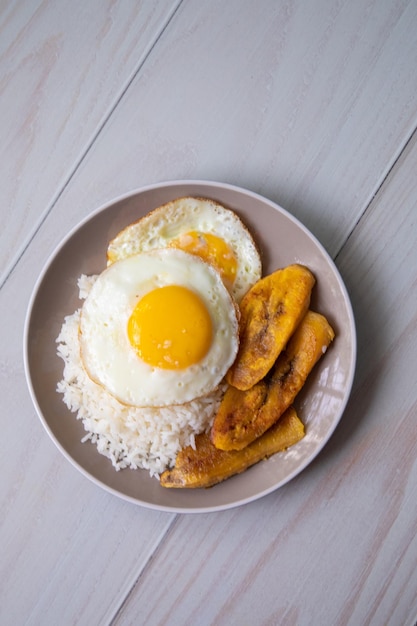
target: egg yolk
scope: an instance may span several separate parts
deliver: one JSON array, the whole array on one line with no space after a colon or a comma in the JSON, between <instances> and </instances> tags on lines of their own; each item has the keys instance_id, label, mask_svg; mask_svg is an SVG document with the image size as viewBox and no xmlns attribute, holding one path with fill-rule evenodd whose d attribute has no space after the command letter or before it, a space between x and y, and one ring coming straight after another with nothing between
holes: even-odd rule
<instances>
[{"instance_id":1,"label":"egg yolk","mask_svg":"<svg viewBox=\"0 0 417 626\"><path fill-rule=\"evenodd\" d=\"M231 286L234 282L236 277L237 264L237 260L233 251L223 239L210 233L204 233L196 231L191 231L182 234L171 242L170 246L181 249L189 253L196 255L215 266L221 275L224 282Z\"/></svg>"},{"instance_id":2,"label":"egg yolk","mask_svg":"<svg viewBox=\"0 0 417 626\"><path fill-rule=\"evenodd\" d=\"M140 358L151 366L167 369L182 369L199 362L206 354L211 346L212 336L212 323L210 315L202 299L194 292L184 286L170 285L152 290L139 300L128 321L127 331L130 342Z\"/></svg>"}]
</instances>

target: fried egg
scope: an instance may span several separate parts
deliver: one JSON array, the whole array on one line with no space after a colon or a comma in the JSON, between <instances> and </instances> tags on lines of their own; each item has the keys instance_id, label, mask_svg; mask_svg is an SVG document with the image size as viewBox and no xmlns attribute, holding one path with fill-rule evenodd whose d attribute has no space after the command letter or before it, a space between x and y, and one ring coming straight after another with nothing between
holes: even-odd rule
<instances>
[{"instance_id":1,"label":"fried egg","mask_svg":"<svg viewBox=\"0 0 417 626\"><path fill-rule=\"evenodd\" d=\"M157 407L182 404L210 393L219 385L236 356L238 348L238 310L218 273L213 267L196 256L175 248L165 248L127 257L108 266L97 278L82 307L80 321L80 347L83 364L90 378L98 383L121 402L130 406Z\"/></svg>"},{"instance_id":2,"label":"fried egg","mask_svg":"<svg viewBox=\"0 0 417 626\"><path fill-rule=\"evenodd\" d=\"M226 286L238 303L248 290L261 276L262 269L260 255L251 234L235 212L210 199L187 197L183 197L172 201L155 209L141 219L125 228L110 242L107 252L108 264L127 257L152 249L169 247L178 248L195 255L212 264L221 275Z\"/></svg>"}]
</instances>

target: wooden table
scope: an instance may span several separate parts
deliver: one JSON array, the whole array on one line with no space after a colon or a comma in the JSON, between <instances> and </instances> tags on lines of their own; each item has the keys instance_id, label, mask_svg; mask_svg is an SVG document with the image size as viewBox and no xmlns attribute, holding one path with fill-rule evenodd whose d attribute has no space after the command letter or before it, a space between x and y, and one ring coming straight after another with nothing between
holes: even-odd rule
<instances>
[{"instance_id":1,"label":"wooden table","mask_svg":"<svg viewBox=\"0 0 417 626\"><path fill-rule=\"evenodd\" d=\"M0 367L2 435L0 439L1 494L0 625L228 625L413 626L417 613L417 390L415 368L417 349L417 3L413 0L363 1L142 0L52 2L48 0L4 0L0 6L1 346ZM335 260L351 296L358 332L357 372L350 401L335 434L315 461L292 482L256 502L222 512L181 515L138 507L97 487L72 467L47 436L30 400L23 369L22 338L25 314L35 281L51 252L72 227L100 205L129 190L155 182L176 179L222 180L258 192L286 208L313 232Z\"/></svg>"}]
</instances>

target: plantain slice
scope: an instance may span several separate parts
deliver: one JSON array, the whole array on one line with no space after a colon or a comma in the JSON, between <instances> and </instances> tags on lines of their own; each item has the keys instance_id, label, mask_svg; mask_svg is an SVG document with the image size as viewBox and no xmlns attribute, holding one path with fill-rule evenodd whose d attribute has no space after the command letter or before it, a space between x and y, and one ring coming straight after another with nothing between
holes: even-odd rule
<instances>
[{"instance_id":1,"label":"plantain slice","mask_svg":"<svg viewBox=\"0 0 417 626\"><path fill-rule=\"evenodd\" d=\"M241 391L231 387L227 389L212 426L211 437L213 444L218 448L224 450L242 450L274 424L292 403L304 384L308 375L316 363L324 353L334 337L334 331L324 316L312 311L308 311L290 339L286 348L279 356L269 375L247 391Z\"/></svg>"},{"instance_id":2,"label":"plantain slice","mask_svg":"<svg viewBox=\"0 0 417 626\"><path fill-rule=\"evenodd\" d=\"M229 384L241 390L246 390L265 377L308 309L310 302L311 291L315 283L315 278L309 269L299 264L294 264L278 270L260 280L246 293L240 304L241 319L240 324L240 346L237 358L227 374L226 379Z\"/></svg>"},{"instance_id":3,"label":"plantain slice","mask_svg":"<svg viewBox=\"0 0 417 626\"><path fill-rule=\"evenodd\" d=\"M250 445L241 451L223 451L216 448L210 440L210 436L206 433L196 436L196 450L189 446L179 452L176 459L175 468L164 471L160 478L161 485L168 488L191 488L210 487L234 475L242 472L251 466L264 459L293 445L303 438L305 433L304 427L294 408L290 407L276 424Z\"/></svg>"}]
</instances>

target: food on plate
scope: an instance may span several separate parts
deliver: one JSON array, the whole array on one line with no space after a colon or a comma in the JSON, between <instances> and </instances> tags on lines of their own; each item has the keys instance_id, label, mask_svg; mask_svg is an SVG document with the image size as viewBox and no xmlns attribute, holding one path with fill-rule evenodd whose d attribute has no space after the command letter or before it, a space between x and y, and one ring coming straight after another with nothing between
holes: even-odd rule
<instances>
[{"instance_id":1,"label":"food on plate","mask_svg":"<svg viewBox=\"0 0 417 626\"><path fill-rule=\"evenodd\" d=\"M240 451L225 451L217 449L210 440L209 434L205 433L198 435L195 439L195 447L189 446L180 451L176 459L175 468L166 470L161 476L160 481L162 486L168 488L193 488L210 487L230 477L243 471L262 460L295 444L304 437L304 427L294 408L290 407L276 424L255 441Z\"/></svg>"},{"instance_id":2,"label":"food on plate","mask_svg":"<svg viewBox=\"0 0 417 626\"><path fill-rule=\"evenodd\" d=\"M57 352L64 362L63 378L56 387L67 407L82 421L86 434L82 441L89 441L110 460L116 470L145 468L166 487L196 487L213 485L302 439L305 430L294 409L289 408L314 363L334 336L317 314L307 312L315 278L308 268L295 264L262 278L261 257L253 238L236 213L209 199L184 197L165 204L118 233L107 246L107 265L99 275L79 277L78 284L82 306L64 319L57 341Z\"/></svg>"},{"instance_id":3,"label":"food on plate","mask_svg":"<svg viewBox=\"0 0 417 626\"><path fill-rule=\"evenodd\" d=\"M227 389L213 422L211 437L214 446L223 450L241 450L258 438L278 420L295 399L317 361L323 356L334 337L334 331L324 316L312 311L308 311L292 335L286 348L282 351L268 375L249 390L241 391L231 386Z\"/></svg>"},{"instance_id":4,"label":"food on plate","mask_svg":"<svg viewBox=\"0 0 417 626\"><path fill-rule=\"evenodd\" d=\"M216 270L199 258L181 250L166 248L128 257L110 265L98 276L82 308L80 326L80 346L82 360L88 375L122 403L132 406L155 407L182 404L210 393L218 386L235 357L238 349L238 323L236 306Z\"/></svg>"},{"instance_id":5,"label":"food on plate","mask_svg":"<svg viewBox=\"0 0 417 626\"><path fill-rule=\"evenodd\" d=\"M158 207L136 222L127 226L110 241L107 251L107 256L109 264L127 257L155 249L169 247L179 248L198 256L216 267L237 303L247 291L261 276L262 271L260 254L251 234L236 213L213 200L205 198L182 197Z\"/></svg>"},{"instance_id":6,"label":"food on plate","mask_svg":"<svg viewBox=\"0 0 417 626\"><path fill-rule=\"evenodd\" d=\"M246 294L240 304L241 319L240 324L240 344L237 358L228 372L226 378L229 384L241 390L249 389L266 375L283 349L309 307L311 292L316 279L308 268L298 264L294 264L278 270L259 280Z\"/></svg>"}]
</instances>

